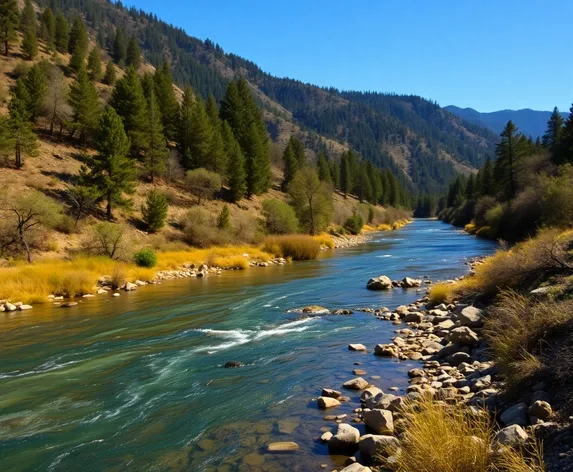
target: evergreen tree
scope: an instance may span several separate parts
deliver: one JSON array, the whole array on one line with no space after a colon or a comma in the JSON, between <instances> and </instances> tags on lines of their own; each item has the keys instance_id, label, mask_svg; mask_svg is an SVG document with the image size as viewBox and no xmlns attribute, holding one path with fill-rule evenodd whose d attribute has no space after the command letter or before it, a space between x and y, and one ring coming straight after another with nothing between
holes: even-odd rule
<instances>
[{"instance_id":1,"label":"evergreen tree","mask_svg":"<svg viewBox=\"0 0 573 472\"><path fill-rule=\"evenodd\" d=\"M346 199L348 194L351 190L352 183L351 176L350 167L347 153L343 153L341 158L340 173L340 188Z\"/></svg>"},{"instance_id":2,"label":"evergreen tree","mask_svg":"<svg viewBox=\"0 0 573 472\"><path fill-rule=\"evenodd\" d=\"M470 174L470 175L467 181L465 194L465 198L468 200L472 200L475 198L476 194L476 182L474 174Z\"/></svg>"},{"instance_id":3,"label":"evergreen tree","mask_svg":"<svg viewBox=\"0 0 573 472\"><path fill-rule=\"evenodd\" d=\"M324 153L321 150L318 154L317 164L318 170L319 179L324 182L331 183L332 181L331 172L327 161Z\"/></svg>"},{"instance_id":4,"label":"evergreen tree","mask_svg":"<svg viewBox=\"0 0 573 472\"><path fill-rule=\"evenodd\" d=\"M542 138L543 145L547 148L552 152L555 150L556 146L560 139L563 130L564 120L559 111L557 107L555 107L547 123L547 129L545 133Z\"/></svg>"},{"instance_id":5,"label":"evergreen tree","mask_svg":"<svg viewBox=\"0 0 573 472\"><path fill-rule=\"evenodd\" d=\"M147 195L145 203L141 208L144 223L145 223L149 232L154 233L164 227L167 218L168 210L168 201L166 196L162 193L155 189L150 191Z\"/></svg>"},{"instance_id":6,"label":"evergreen tree","mask_svg":"<svg viewBox=\"0 0 573 472\"><path fill-rule=\"evenodd\" d=\"M126 52L126 66L135 68L137 71L141 66L141 54L139 46L136 37L132 35L129 42Z\"/></svg>"},{"instance_id":7,"label":"evergreen tree","mask_svg":"<svg viewBox=\"0 0 573 472\"><path fill-rule=\"evenodd\" d=\"M495 171L496 175L496 179L503 199L507 199L511 200L515 198L517 190L517 165L522 153L523 145L520 141L521 135L514 123L510 120L505 127L501 134L501 142L496 145L496 154L497 158Z\"/></svg>"},{"instance_id":8,"label":"evergreen tree","mask_svg":"<svg viewBox=\"0 0 573 472\"><path fill-rule=\"evenodd\" d=\"M30 60L35 58L38 53L37 26L37 18L31 0L26 0L24 8L22 12L20 25L23 33L22 49L24 53Z\"/></svg>"},{"instance_id":9,"label":"evergreen tree","mask_svg":"<svg viewBox=\"0 0 573 472\"><path fill-rule=\"evenodd\" d=\"M131 202L123 194L132 194L136 191L134 184L136 176L134 162L127 157L130 147L129 139L124 130L122 121L113 108L108 105L101 117L94 138L94 144L98 154L92 158L88 158L88 167L82 167L80 182L90 184L97 188L106 201L106 218L111 219L114 206L129 206Z\"/></svg>"},{"instance_id":10,"label":"evergreen tree","mask_svg":"<svg viewBox=\"0 0 573 472\"><path fill-rule=\"evenodd\" d=\"M27 107L31 121L35 123L41 114L43 104L47 89L46 79L42 70L39 65L36 65L31 68L26 77L25 83L28 95Z\"/></svg>"},{"instance_id":11,"label":"evergreen tree","mask_svg":"<svg viewBox=\"0 0 573 472\"><path fill-rule=\"evenodd\" d=\"M16 168L20 169L23 165L23 160L25 155L34 156L38 154L38 149L36 136L32 130L32 124L28 119L29 114L26 107L26 103L12 93L12 98L9 105L9 117L1 119L0 124L0 150L4 153L14 153Z\"/></svg>"},{"instance_id":12,"label":"evergreen tree","mask_svg":"<svg viewBox=\"0 0 573 472\"><path fill-rule=\"evenodd\" d=\"M70 61L70 67L76 72L80 70L84 64L87 54L89 43L87 31L85 24L80 16L76 16L73 22L69 37L68 48L68 52L72 54Z\"/></svg>"},{"instance_id":13,"label":"evergreen tree","mask_svg":"<svg viewBox=\"0 0 573 472\"><path fill-rule=\"evenodd\" d=\"M42 37L47 44L48 50L52 51L55 49L56 39L56 22L55 17L52 11L49 7L46 7L41 15L41 25Z\"/></svg>"},{"instance_id":14,"label":"evergreen tree","mask_svg":"<svg viewBox=\"0 0 573 472\"><path fill-rule=\"evenodd\" d=\"M242 146L241 144L245 130L245 112L239 91L235 82L231 82L227 88L225 95L220 105L220 116L221 120L226 121L230 126L238 142Z\"/></svg>"},{"instance_id":15,"label":"evergreen tree","mask_svg":"<svg viewBox=\"0 0 573 472\"><path fill-rule=\"evenodd\" d=\"M110 104L122 119L125 131L130 139L133 151L144 149L148 146L147 133L146 131L148 126L147 105L140 80L134 67L130 67L127 71L125 76L118 81L115 86L110 100Z\"/></svg>"},{"instance_id":16,"label":"evergreen tree","mask_svg":"<svg viewBox=\"0 0 573 472\"><path fill-rule=\"evenodd\" d=\"M11 100L18 99L24 106L26 114L26 118L29 122L31 117L30 110L30 97L27 85L27 75L23 77L20 77L12 88L10 92Z\"/></svg>"},{"instance_id":17,"label":"evergreen tree","mask_svg":"<svg viewBox=\"0 0 573 472\"><path fill-rule=\"evenodd\" d=\"M390 188L389 197L389 205L396 208L400 206L401 202L401 196L400 187L398 182L395 176L389 173L389 184Z\"/></svg>"},{"instance_id":18,"label":"evergreen tree","mask_svg":"<svg viewBox=\"0 0 573 472\"><path fill-rule=\"evenodd\" d=\"M231 201L236 202L243 198L246 192L246 177L244 157L240 147L234 136L230 125L225 121L223 121L222 128L222 134L225 145L225 149L227 157L227 168L228 184L230 189Z\"/></svg>"},{"instance_id":19,"label":"evergreen tree","mask_svg":"<svg viewBox=\"0 0 573 472\"><path fill-rule=\"evenodd\" d=\"M90 81L85 67L81 67L77 75L75 82L71 85L69 98L73 113L73 130L79 130L80 136L80 140L85 147L87 136L95 129L98 123L100 112L97 89L94 84Z\"/></svg>"},{"instance_id":20,"label":"evergreen tree","mask_svg":"<svg viewBox=\"0 0 573 472\"><path fill-rule=\"evenodd\" d=\"M298 165L299 170L300 169L306 166L307 162L305 148L303 144L296 136L292 135L290 141L292 144L292 149Z\"/></svg>"},{"instance_id":21,"label":"evergreen tree","mask_svg":"<svg viewBox=\"0 0 573 472\"><path fill-rule=\"evenodd\" d=\"M155 97L155 93L152 87L148 101L148 107L147 118L148 116L147 138L148 146L145 150L145 168L149 175L152 184L156 175L163 173L165 170L165 164L168 154L166 146L166 141L164 136L159 108Z\"/></svg>"},{"instance_id":22,"label":"evergreen tree","mask_svg":"<svg viewBox=\"0 0 573 472\"><path fill-rule=\"evenodd\" d=\"M207 169L216 172L222 176L226 175L227 165L227 157L225 149L225 145L220 124L211 128L211 132L208 153Z\"/></svg>"},{"instance_id":23,"label":"evergreen tree","mask_svg":"<svg viewBox=\"0 0 573 472\"><path fill-rule=\"evenodd\" d=\"M217 219L217 228L220 230L228 230L231 228L230 213L229 209L227 205L224 205Z\"/></svg>"},{"instance_id":24,"label":"evergreen tree","mask_svg":"<svg viewBox=\"0 0 573 472\"><path fill-rule=\"evenodd\" d=\"M330 173L335 188L340 188L341 183L340 174L341 174L340 169L340 163L337 162L333 160L329 162Z\"/></svg>"},{"instance_id":25,"label":"evergreen tree","mask_svg":"<svg viewBox=\"0 0 573 472\"><path fill-rule=\"evenodd\" d=\"M212 131L203 103L199 96L192 102L189 119L186 124L189 128L182 132L186 136L185 143L184 165L187 169L202 168L207 168L209 159L210 143Z\"/></svg>"},{"instance_id":26,"label":"evergreen tree","mask_svg":"<svg viewBox=\"0 0 573 472\"><path fill-rule=\"evenodd\" d=\"M56 50L61 53L67 52L69 43L69 24L65 16L61 12L57 12L56 19L55 42Z\"/></svg>"},{"instance_id":27,"label":"evergreen tree","mask_svg":"<svg viewBox=\"0 0 573 472\"><path fill-rule=\"evenodd\" d=\"M481 196L493 195L495 192L495 188L494 171L492 162L489 158L481 170L480 184L479 191Z\"/></svg>"},{"instance_id":28,"label":"evergreen tree","mask_svg":"<svg viewBox=\"0 0 573 472\"><path fill-rule=\"evenodd\" d=\"M219 112L217 106L216 100L212 94L210 94L206 102L205 106L207 115L210 121L212 127L219 127L221 121L219 118Z\"/></svg>"},{"instance_id":29,"label":"evergreen tree","mask_svg":"<svg viewBox=\"0 0 573 472\"><path fill-rule=\"evenodd\" d=\"M112 56L116 64L118 64L121 68L125 63L127 52L127 46L126 39L121 28L116 28L112 51Z\"/></svg>"},{"instance_id":30,"label":"evergreen tree","mask_svg":"<svg viewBox=\"0 0 573 472\"><path fill-rule=\"evenodd\" d=\"M103 83L112 86L115 84L117 74L113 61L109 60L107 64L105 74L103 79Z\"/></svg>"},{"instance_id":31,"label":"evergreen tree","mask_svg":"<svg viewBox=\"0 0 573 472\"><path fill-rule=\"evenodd\" d=\"M88 57L87 68L91 81L97 82L101 79L102 75L101 57L99 48L96 44L93 48Z\"/></svg>"},{"instance_id":32,"label":"evergreen tree","mask_svg":"<svg viewBox=\"0 0 573 472\"><path fill-rule=\"evenodd\" d=\"M264 166L264 146L261 139L260 131L256 124L252 123L249 131L245 138L245 150L247 178L247 189L246 194L249 198L253 195L263 194L267 189L266 176L267 169Z\"/></svg>"},{"instance_id":33,"label":"evergreen tree","mask_svg":"<svg viewBox=\"0 0 573 472\"><path fill-rule=\"evenodd\" d=\"M179 105L176 98L171 75L170 66L166 61L161 68L158 68L154 76L156 97L159 107L161 113L165 136L169 139L173 141L177 139L177 135L179 115Z\"/></svg>"},{"instance_id":34,"label":"evergreen tree","mask_svg":"<svg viewBox=\"0 0 573 472\"><path fill-rule=\"evenodd\" d=\"M293 148L292 142L290 139L283 154L283 178L282 187L285 192L295 175L298 170L298 162L295 155Z\"/></svg>"},{"instance_id":35,"label":"evergreen tree","mask_svg":"<svg viewBox=\"0 0 573 472\"><path fill-rule=\"evenodd\" d=\"M4 55L7 56L9 55L10 44L18 40L17 30L20 16L19 13L18 4L17 0L0 0L0 40L4 45Z\"/></svg>"}]
</instances>

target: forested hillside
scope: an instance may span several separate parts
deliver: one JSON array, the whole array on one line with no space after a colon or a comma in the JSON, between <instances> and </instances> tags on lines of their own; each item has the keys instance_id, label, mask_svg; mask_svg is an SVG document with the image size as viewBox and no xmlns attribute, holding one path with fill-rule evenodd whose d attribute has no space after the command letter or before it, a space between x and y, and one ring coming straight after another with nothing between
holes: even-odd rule
<instances>
[{"instance_id":1,"label":"forested hillside","mask_svg":"<svg viewBox=\"0 0 573 472\"><path fill-rule=\"evenodd\" d=\"M39 5L61 9L71 16L75 11L82 14L101 47L110 52L117 64L125 60L127 38L134 36L146 59L155 67L161 66L167 57L171 65L174 82L182 87L189 85L205 99L212 94L218 102L223 96L228 83L239 75L245 78L254 92L258 104L266 110L265 117L271 136L281 139L276 133L287 123L299 125L309 132L304 143L314 151L333 149L340 151L335 142L352 147L366 159L381 167L388 167L411 190L434 193L444 188L459 171L466 173L481 166L493 153L495 135L446 112L434 103L416 96L403 96L375 93L347 92L321 88L289 79L276 78L264 72L254 63L224 51L210 40L202 41L190 36L184 31L160 21L156 15L103 0L40 0Z\"/></svg>"}]
</instances>

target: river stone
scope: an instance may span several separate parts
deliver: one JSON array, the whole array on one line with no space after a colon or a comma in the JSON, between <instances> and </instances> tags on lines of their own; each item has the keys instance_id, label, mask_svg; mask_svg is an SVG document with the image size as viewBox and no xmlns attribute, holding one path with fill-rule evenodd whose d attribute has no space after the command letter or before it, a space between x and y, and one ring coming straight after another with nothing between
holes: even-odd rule
<instances>
[{"instance_id":1,"label":"river stone","mask_svg":"<svg viewBox=\"0 0 573 472\"><path fill-rule=\"evenodd\" d=\"M365 401L367 399L383 393L383 392L380 388L373 386L366 388L361 394L360 399L361 401Z\"/></svg>"},{"instance_id":2,"label":"river stone","mask_svg":"<svg viewBox=\"0 0 573 472\"><path fill-rule=\"evenodd\" d=\"M528 439L528 435L522 427L518 425L511 425L500 430L495 437L494 442L500 445L512 447L524 445Z\"/></svg>"},{"instance_id":3,"label":"river stone","mask_svg":"<svg viewBox=\"0 0 573 472\"><path fill-rule=\"evenodd\" d=\"M61 308L68 308L79 305L78 304L78 302L67 302L60 305Z\"/></svg>"},{"instance_id":4,"label":"river stone","mask_svg":"<svg viewBox=\"0 0 573 472\"><path fill-rule=\"evenodd\" d=\"M393 434L394 429L392 412L385 410L376 409L372 410L363 410L363 419L365 424L373 431L378 434Z\"/></svg>"},{"instance_id":5,"label":"river stone","mask_svg":"<svg viewBox=\"0 0 573 472\"><path fill-rule=\"evenodd\" d=\"M30 305L26 304L23 304L19 306L18 309L22 311L24 310L28 310L34 308Z\"/></svg>"},{"instance_id":6,"label":"river stone","mask_svg":"<svg viewBox=\"0 0 573 472\"><path fill-rule=\"evenodd\" d=\"M120 294L116 292L117 293L113 293L113 297L119 297L120 295Z\"/></svg>"},{"instance_id":7,"label":"river stone","mask_svg":"<svg viewBox=\"0 0 573 472\"><path fill-rule=\"evenodd\" d=\"M528 412L530 417L533 417L544 421L548 419L552 416L552 409L550 403L543 401L539 400L536 401L529 407Z\"/></svg>"},{"instance_id":8,"label":"river stone","mask_svg":"<svg viewBox=\"0 0 573 472\"><path fill-rule=\"evenodd\" d=\"M343 383L343 387L348 389L355 390L362 390L368 387L369 383L363 378L362 377L358 377L350 380Z\"/></svg>"},{"instance_id":9,"label":"river stone","mask_svg":"<svg viewBox=\"0 0 573 472\"><path fill-rule=\"evenodd\" d=\"M483 322L483 314L482 310L472 306L464 308L458 316L458 320L459 320L462 326L467 326L473 328L477 328L482 326Z\"/></svg>"},{"instance_id":10,"label":"river stone","mask_svg":"<svg viewBox=\"0 0 573 472\"><path fill-rule=\"evenodd\" d=\"M328 444L329 451L333 453L339 453L349 455L353 454L357 450L360 437L360 433L358 429L348 424L343 423L338 425L338 428L336 434L332 436Z\"/></svg>"},{"instance_id":11,"label":"river stone","mask_svg":"<svg viewBox=\"0 0 573 472\"><path fill-rule=\"evenodd\" d=\"M278 421L278 429L279 433L284 434L291 434L295 431L298 426L298 422L293 420L286 419L282 419Z\"/></svg>"},{"instance_id":12,"label":"river stone","mask_svg":"<svg viewBox=\"0 0 573 472\"><path fill-rule=\"evenodd\" d=\"M365 351L368 349L362 344L349 344L348 349L351 351Z\"/></svg>"},{"instance_id":13,"label":"river stone","mask_svg":"<svg viewBox=\"0 0 573 472\"><path fill-rule=\"evenodd\" d=\"M417 312L412 312L414 313L409 313L404 317L404 321L406 322L410 322L419 323L423 321L424 317L425 316L421 313Z\"/></svg>"},{"instance_id":14,"label":"river stone","mask_svg":"<svg viewBox=\"0 0 573 472\"><path fill-rule=\"evenodd\" d=\"M409 311L408 307L404 305L401 305L396 308L395 312L401 317L405 316Z\"/></svg>"},{"instance_id":15,"label":"river stone","mask_svg":"<svg viewBox=\"0 0 573 472\"><path fill-rule=\"evenodd\" d=\"M501 422L507 426L517 425L524 426L529 423L528 418L528 406L524 403L518 403L503 411L500 417Z\"/></svg>"},{"instance_id":16,"label":"river stone","mask_svg":"<svg viewBox=\"0 0 573 472\"><path fill-rule=\"evenodd\" d=\"M375 346L375 354L379 356L386 357L398 357L398 351L397 347L391 344L379 344Z\"/></svg>"},{"instance_id":17,"label":"river stone","mask_svg":"<svg viewBox=\"0 0 573 472\"><path fill-rule=\"evenodd\" d=\"M302 312L308 314L318 314L329 313L328 309L324 307L316 305L310 305L312 306L307 306L302 309Z\"/></svg>"},{"instance_id":18,"label":"river stone","mask_svg":"<svg viewBox=\"0 0 573 472\"><path fill-rule=\"evenodd\" d=\"M17 306L11 303L7 302L4 305L5 310L8 311L13 311L17 310Z\"/></svg>"},{"instance_id":19,"label":"river stone","mask_svg":"<svg viewBox=\"0 0 573 472\"><path fill-rule=\"evenodd\" d=\"M326 443L326 442L330 441L330 440L333 436L333 434L329 431L327 431L322 434L320 438L321 441Z\"/></svg>"},{"instance_id":20,"label":"river stone","mask_svg":"<svg viewBox=\"0 0 573 472\"><path fill-rule=\"evenodd\" d=\"M440 322L435 325L435 329L440 330L449 330L455 326L455 324L451 319L447 319L445 320Z\"/></svg>"},{"instance_id":21,"label":"river stone","mask_svg":"<svg viewBox=\"0 0 573 472\"><path fill-rule=\"evenodd\" d=\"M409 277L405 277L402 281L402 286L408 288L416 287L420 287L422 285L422 281L418 279L413 279Z\"/></svg>"},{"instance_id":22,"label":"river stone","mask_svg":"<svg viewBox=\"0 0 573 472\"><path fill-rule=\"evenodd\" d=\"M456 367L465 362L469 362L471 360L471 356L467 353L459 351L445 358L446 362L447 362L452 366Z\"/></svg>"},{"instance_id":23,"label":"river stone","mask_svg":"<svg viewBox=\"0 0 573 472\"><path fill-rule=\"evenodd\" d=\"M131 291L136 290L137 286L136 284L129 282L128 281L125 285L124 290L127 291Z\"/></svg>"},{"instance_id":24,"label":"river stone","mask_svg":"<svg viewBox=\"0 0 573 472\"><path fill-rule=\"evenodd\" d=\"M321 396L317 399L318 407L322 409L326 409L339 406L341 402L335 398Z\"/></svg>"},{"instance_id":25,"label":"river stone","mask_svg":"<svg viewBox=\"0 0 573 472\"><path fill-rule=\"evenodd\" d=\"M403 399L401 397L391 394L380 393L373 397L370 397L364 400L364 404L365 408L374 409L380 409L392 411L398 411L401 407Z\"/></svg>"},{"instance_id":26,"label":"river stone","mask_svg":"<svg viewBox=\"0 0 573 472\"><path fill-rule=\"evenodd\" d=\"M457 344L464 346L472 346L478 343L479 341L477 334L468 327L466 326L462 326L451 330L448 336L448 340L452 343Z\"/></svg>"},{"instance_id":27,"label":"river stone","mask_svg":"<svg viewBox=\"0 0 573 472\"><path fill-rule=\"evenodd\" d=\"M325 397L329 397L337 399L341 397L342 395L343 394L339 391L333 389L323 388L321 394L321 396Z\"/></svg>"},{"instance_id":28,"label":"river stone","mask_svg":"<svg viewBox=\"0 0 573 472\"><path fill-rule=\"evenodd\" d=\"M369 461L373 461L378 456L387 457L395 453L399 447L400 443L395 437L386 435L380 435L366 434L360 438L359 447L361 457Z\"/></svg>"},{"instance_id":29,"label":"river stone","mask_svg":"<svg viewBox=\"0 0 573 472\"><path fill-rule=\"evenodd\" d=\"M241 367L244 365L239 361L229 361L224 364L225 369L226 368L236 368Z\"/></svg>"},{"instance_id":30,"label":"river stone","mask_svg":"<svg viewBox=\"0 0 573 472\"><path fill-rule=\"evenodd\" d=\"M384 275L369 279L365 287L370 290L388 290L392 288L392 283L391 279Z\"/></svg>"},{"instance_id":31,"label":"river stone","mask_svg":"<svg viewBox=\"0 0 573 472\"><path fill-rule=\"evenodd\" d=\"M254 452L247 454L243 457L242 463L248 466L259 466L261 465L265 462L265 458L261 454Z\"/></svg>"},{"instance_id":32,"label":"river stone","mask_svg":"<svg viewBox=\"0 0 573 472\"><path fill-rule=\"evenodd\" d=\"M267 449L267 451L272 452L289 452L298 450L299 448L298 444L294 442L290 441L286 442L276 442L268 444Z\"/></svg>"},{"instance_id":33,"label":"river stone","mask_svg":"<svg viewBox=\"0 0 573 472\"><path fill-rule=\"evenodd\" d=\"M357 462L354 463L349 465L340 471L341 472L371 472L371 468L362 465Z\"/></svg>"},{"instance_id":34,"label":"river stone","mask_svg":"<svg viewBox=\"0 0 573 472\"><path fill-rule=\"evenodd\" d=\"M424 377L425 377L426 374L424 370L419 368L415 368L408 371L407 375L411 378Z\"/></svg>"}]
</instances>

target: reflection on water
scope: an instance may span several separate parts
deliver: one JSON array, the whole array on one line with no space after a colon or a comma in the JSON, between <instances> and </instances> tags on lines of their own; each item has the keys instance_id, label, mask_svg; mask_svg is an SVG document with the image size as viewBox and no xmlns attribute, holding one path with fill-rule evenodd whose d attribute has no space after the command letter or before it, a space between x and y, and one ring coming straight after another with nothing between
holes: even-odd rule
<instances>
[{"instance_id":1,"label":"reflection on water","mask_svg":"<svg viewBox=\"0 0 573 472\"><path fill-rule=\"evenodd\" d=\"M67 311L56 306L36 307L31 311L1 314L0 413L1 470L161 470L218 471L251 470L269 471L316 470L321 464L340 465L342 458L329 457L325 446L315 442L321 428L336 426L325 420L312 401L323 387L337 388L351 377L355 361L368 373L382 378L371 381L382 388L406 386L405 372L414 365L347 351L348 343L360 342L369 346L389 340L395 327L363 313L302 319L288 309L315 303L332 308L395 306L416 299L415 291L370 292L364 288L367 278L384 274L393 278L430 276L434 279L451 278L465 272L464 259L494 250L493 243L467 236L438 221L420 220L398 231L381 234L370 243L336 252L336 256L279 267L255 268L240 272L227 272L219 277L174 281L147 287L115 298L103 296L85 301ZM273 455L263 452L268 441L295 440L302 448L294 455ZM349 413L360 404L356 394L351 401L336 409L336 414ZM222 364L232 359L246 364L240 369L223 369Z\"/></svg>"}]
</instances>

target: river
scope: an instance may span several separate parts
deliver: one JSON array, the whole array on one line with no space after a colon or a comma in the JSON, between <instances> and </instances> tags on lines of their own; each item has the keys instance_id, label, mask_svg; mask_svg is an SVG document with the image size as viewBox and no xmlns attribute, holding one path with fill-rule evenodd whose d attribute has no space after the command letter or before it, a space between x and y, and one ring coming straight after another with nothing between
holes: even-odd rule
<instances>
[{"instance_id":1,"label":"river","mask_svg":"<svg viewBox=\"0 0 573 472\"><path fill-rule=\"evenodd\" d=\"M88 298L76 307L64 310L55 306L36 306L31 312L0 313L0 470L117 471L129 470L212 471L320 471L320 465L341 466L343 458L329 456L326 447L316 441L322 427L336 427L312 401L324 386L339 389L342 382L351 378L355 362L370 375L382 377L371 382L384 389L394 386L404 389L407 384L405 372L416 365L348 351L348 343L362 343L372 349L376 343L389 342L396 327L367 314L305 318L287 310L315 303L329 308L390 307L412 302L420 296L415 289L372 292L365 289L367 278L384 274L394 278L431 276L432 280L453 278L466 272L465 259L493 252L495 243L468 235L436 220L419 220L397 231L377 234L370 242L353 248L338 250L317 260L274 267L225 272L222 276L172 281L112 297ZM271 441L297 441L301 450L291 455L267 454L263 447ZM349 413L359 405L358 395L351 394L352 401L334 410L336 414ZM221 366L232 359L245 363L243 368L226 369Z\"/></svg>"}]
</instances>

